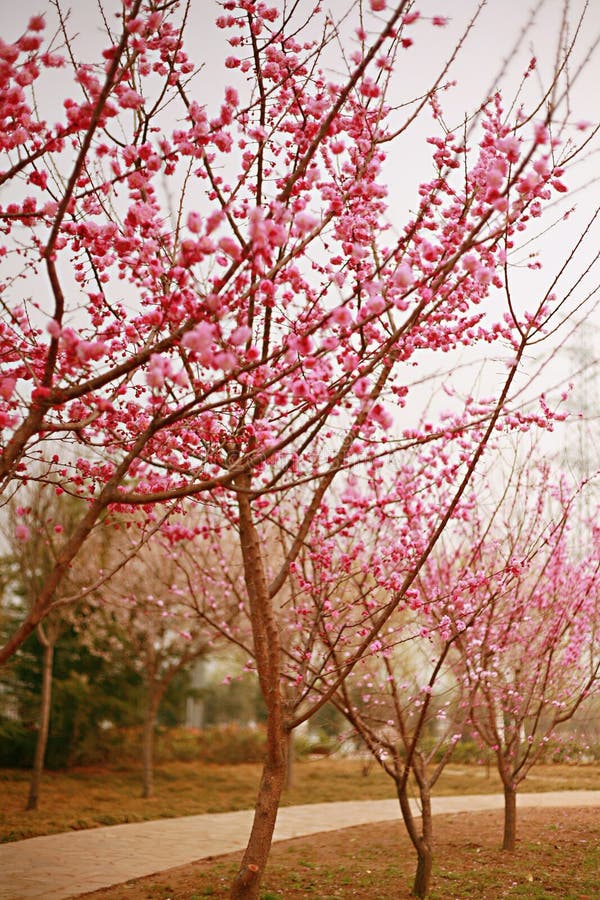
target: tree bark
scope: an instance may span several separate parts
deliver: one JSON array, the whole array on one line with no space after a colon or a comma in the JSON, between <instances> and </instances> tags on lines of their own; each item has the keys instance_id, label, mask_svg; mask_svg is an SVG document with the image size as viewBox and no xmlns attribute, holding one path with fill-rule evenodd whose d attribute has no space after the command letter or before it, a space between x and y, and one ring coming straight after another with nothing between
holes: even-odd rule
<instances>
[{"instance_id":1,"label":"tree bark","mask_svg":"<svg viewBox=\"0 0 600 900\"><path fill-rule=\"evenodd\" d=\"M280 800L286 777L286 753L288 733L284 719L284 704L281 680L281 657L280 638L269 593L258 533L253 522L250 495L251 479L244 473L237 478L239 519L239 532L246 588L248 596L256 665L260 685L267 709L267 749L255 809L253 824L248 844L230 894L231 900L257 900L262 877L267 861Z\"/></svg>"},{"instance_id":2,"label":"tree bark","mask_svg":"<svg viewBox=\"0 0 600 900\"><path fill-rule=\"evenodd\" d=\"M286 775L285 779L284 790L289 790L293 788L295 783L295 768L296 759L294 743L294 734L292 729L287 733L286 742Z\"/></svg>"},{"instance_id":3,"label":"tree bark","mask_svg":"<svg viewBox=\"0 0 600 900\"><path fill-rule=\"evenodd\" d=\"M231 900L256 900L259 896L260 883L267 862L281 796L284 787L286 772L284 741L281 741L279 756L269 753L264 764L258 792L251 834L239 870L233 883L230 895Z\"/></svg>"},{"instance_id":4,"label":"tree bark","mask_svg":"<svg viewBox=\"0 0 600 900\"><path fill-rule=\"evenodd\" d=\"M504 832L502 849L506 851L513 852L516 846L516 789L511 785L504 784Z\"/></svg>"},{"instance_id":5,"label":"tree bark","mask_svg":"<svg viewBox=\"0 0 600 900\"><path fill-rule=\"evenodd\" d=\"M433 857L431 849L424 840L420 840L417 849L418 862L412 889L412 894L419 898L426 898L429 893L431 881L432 867Z\"/></svg>"},{"instance_id":6,"label":"tree bark","mask_svg":"<svg viewBox=\"0 0 600 900\"><path fill-rule=\"evenodd\" d=\"M416 847L418 860L412 892L417 898L426 898L430 889L433 858L431 800L429 793L422 790L420 794L422 810L421 834L417 842Z\"/></svg>"},{"instance_id":7,"label":"tree bark","mask_svg":"<svg viewBox=\"0 0 600 900\"><path fill-rule=\"evenodd\" d=\"M420 788L420 796L422 808L421 828L420 833L416 826L415 821L410 805L406 783L396 780L396 786L402 815L408 834L417 854L417 866L412 891L413 895L424 899L429 893L431 879L433 856L431 800L429 792Z\"/></svg>"},{"instance_id":8,"label":"tree bark","mask_svg":"<svg viewBox=\"0 0 600 900\"><path fill-rule=\"evenodd\" d=\"M54 642L47 637L40 625L38 629L38 636L43 648L43 660L41 697L40 720L35 752L34 761L26 810L32 810L37 809L48 738L52 692L53 659L54 653Z\"/></svg>"},{"instance_id":9,"label":"tree bark","mask_svg":"<svg viewBox=\"0 0 600 900\"><path fill-rule=\"evenodd\" d=\"M143 784L142 797L145 799L151 799L154 795L154 743L156 723L158 708L160 703L161 695L151 683L147 688L146 709L143 730Z\"/></svg>"}]
</instances>

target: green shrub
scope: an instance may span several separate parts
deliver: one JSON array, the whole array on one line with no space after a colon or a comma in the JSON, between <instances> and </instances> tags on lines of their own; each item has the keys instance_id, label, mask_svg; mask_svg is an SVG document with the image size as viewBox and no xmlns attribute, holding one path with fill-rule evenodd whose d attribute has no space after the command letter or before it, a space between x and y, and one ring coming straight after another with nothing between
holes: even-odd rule
<instances>
[{"instance_id":1,"label":"green shrub","mask_svg":"<svg viewBox=\"0 0 600 900\"><path fill-rule=\"evenodd\" d=\"M464 738L458 741L454 749L451 761L458 764L478 763L485 759L486 755L486 750L482 748L480 744L471 738Z\"/></svg>"},{"instance_id":2,"label":"green shrub","mask_svg":"<svg viewBox=\"0 0 600 900\"><path fill-rule=\"evenodd\" d=\"M28 728L20 722L0 716L0 767L28 768L32 766L37 736L36 730Z\"/></svg>"},{"instance_id":3,"label":"green shrub","mask_svg":"<svg viewBox=\"0 0 600 900\"><path fill-rule=\"evenodd\" d=\"M300 734L294 735L294 749L297 758L304 758L311 755L318 755L329 756L335 753L339 748L339 741L337 737L329 734L323 729L319 729Z\"/></svg>"},{"instance_id":4,"label":"green shrub","mask_svg":"<svg viewBox=\"0 0 600 900\"><path fill-rule=\"evenodd\" d=\"M235 724L228 724L199 729L186 728L182 726L174 728L157 727L155 738L155 750L154 757L157 764L172 761L187 762L197 760L203 762L234 764L248 762L262 762L266 743L265 731L263 727L242 726ZM103 734L106 745L110 746L109 761L137 762L141 759L142 739L142 730L139 726L127 728L113 728Z\"/></svg>"},{"instance_id":5,"label":"green shrub","mask_svg":"<svg viewBox=\"0 0 600 900\"><path fill-rule=\"evenodd\" d=\"M198 758L204 762L225 763L232 764L263 761L266 744L266 733L263 727L240 726L235 724L215 726L201 730L197 734L199 753Z\"/></svg>"},{"instance_id":6,"label":"green shrub","mask_svg":"<svg viewBox=\"0 0 600 900\"><path fill-rule=\"evenodd\" d=\"M166 759L185 762L199 759L198 732L194 729L180 727L163 730L157 737L157 757Z\"/></svg>"}]
</instances>

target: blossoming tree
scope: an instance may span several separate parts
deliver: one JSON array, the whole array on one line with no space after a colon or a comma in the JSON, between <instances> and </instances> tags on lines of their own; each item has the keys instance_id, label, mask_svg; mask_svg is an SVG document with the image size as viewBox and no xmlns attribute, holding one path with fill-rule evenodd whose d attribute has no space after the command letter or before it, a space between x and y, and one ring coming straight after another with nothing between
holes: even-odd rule
<instances>
[{"instance_id":1,"label":"blossoming tree","mask_svg":"<svg viewBox=\"0 0 600 900\"><path fill-rule=\"evenodd\" d=\"M161 703L174 678L207 653L209 638L189 604L181 602L182 589L177 579L178 571L170 555L156 541L150 546L145 546L125 568L96 591L88 601L88 614L80 630L81 641L92 653L109 661L125 657L140 676L144 686L143 736L142 741L142 797L154 797L154 741L158 715Z\"/></svg>"},{"instance_id":2,"label":"blossoming tree","mask_svg":"<svg viewBox=\"0 0 600 900\"><path fill-rule=\"evenodd\" d=\"M48 485L32 483L19 493L20 502L13 501L5 506L1 535L5 550L2 559L5 569L5 580L1 603L3 632L7 631L13 618L27 611L35 600L48 574L52 569L64 535L70 533L77 524L79 511L69 496L56 496ZM76 600L86 593L87 585L95 580L97 575L95 569L101 562L104 548L97 537L104 538L106 533L99 532L88 544L89 555L78 562L76 569L70 570L62 581L53 611L35 628L35 636L42 648L41 679L36 743L26 809L36 809L39 803L48 739L51 730L51 716L55 654L65 632L73 628L82 614Z\"/></svg>"},{"instance_id":3,"label":"blossoming tree","mask_svg":"<svg viewBox=\"0 0 600 900\"><path fill-rule=\"evenodd\" d=\"M491 437L500 429L552 423L549 397L530 405L520 367L529 347L549 337L589 289L577 262L590 230L584 226L565 248L559 272L527 289L527 302L515 301L511 266L520 236L565 189L564 170L591 139L570 120L571 65L583 69L577 41L563 42L542 96L521 94L517 107L495 90L467 122L448 130L440 105L450 66L474 25L470 23L417 99L395 95L411 69L410 46L447 22L442 15L420 15L411 2L374 0L334 20L317 6L296 3L282 9L252 0L225 0L216 26L231 48L208 82L184 39L194 7L176 1L125 0L104 9L105 46L84 59L66 17L59 14L55 41L44 39L45 17L33 16L22 34L0 44L2 286L0 420L5 444L0 461L0 484L6 497L34 477L78 497L82 514L27 615L0 653L4 662L53 607L59 585L103 513L146 509L143 528L157 527L169 510L183 514L190 503L220 505L239 542L257 671L268 712L268 748L253 830L232 897L257 897L285 772L286 720L278 598L332 486L363 466L381 469L371 504L389 488L406 509L424 503L432 484L445 487L443 506L433 511L404 578L345 662L344 678L405 596L460 500ZM390 201L389 167L408 180L397 155L431 112L431 177L415 187L411 210L399 212ZM296 529L270 578L263 524L280 503L297 508ZM492 344L503 361L491 383L474 379L461 397L454 357L462 350L472 362L489 357ZM428 409L419 386L433 354L443 360L431 389L445 385L447 405ZM196 538L195 526L180 525L180 540ZM61 110L54 105L56 95L67 97ZM562 281L574 266L573 284Z\"/></svg>"},{"instance_id":4,"label":"blossoming tree","mask_svg":"<svg viewBox=\"0 0 600 900\"><path fill-rule=\"evenodd\" d=\"M597 526L588 523L589 540L582 549L573 540L573 524L568 518L574 502L563 486L553 486L546 473L529 499L528 508L518 504L506 526L512 532L503 538L512 548L514 576L505 590L484 602L472 628L465 631L454 644L461 654L458 668L468 693L472 728L494 754L504 789L505 804L503 850L514 851L516 842L516 797L519 786L556 737L556 727L572 718L584 701L598 690L600 682L600 659L597 646L597 627L600 592L600 569ZM553 519L547 508L548 496L554 494L558 509ZM535 543L525 544L536 526L539 530ZM481 565L496 566L493 553Z\"/></svg>"}]
</instances>

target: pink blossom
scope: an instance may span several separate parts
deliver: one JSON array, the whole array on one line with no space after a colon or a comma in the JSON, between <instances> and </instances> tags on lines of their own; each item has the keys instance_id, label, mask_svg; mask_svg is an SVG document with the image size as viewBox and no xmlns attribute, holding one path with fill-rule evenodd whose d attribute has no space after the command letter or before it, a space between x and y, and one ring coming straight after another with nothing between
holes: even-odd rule
<instances>
[{"instance_id":1,"label":"pink blossom","mask_svg":"<svg viewBox=\"0 0 600 900\"><path fill-rule=\"evenodd\" d=\"M0 397L5 400L9 400L12 396L16 385L16 379L12 377L4 377L0 379Z\"/></svg>"},{"instance_id":2,"label":"pink blossom","mask_svg":"<svg viewBox=\"0 0 600 900\"><path fill-rule=\"evenodd\" d=\"M236 355L229 351L220 351L214 355L214 359L215 365L225 371L231 371L237 366L237 360Z\"/></svg>"},{"instance_id":3,"label":"pink blossom","mask_svg":"<svg viewBox=\"0 0 600 900\"><path fill-rule=\"evenodd\" d=\"M231 333L229 340L235 346L240 346L246 343L253 333L248 326L243 325L235 328Z\"/></svg>"},{"instance_id":4,"label":"pink blossom","mask_svg":"<svg viewBox=\"0 0 600 900\"><path fill-rule=\"evenodd\" d=\"M165 381L171 374L171 362L167 357L157 354L153 354L150 358L148 369L146 373L146 382L149 387L158 389L162 387Z\"/></svg>"},{"instance_id":5,"label":"pink blossom","mask_svg":"<svg viewBox=\"0 0 600 900\"><path fill-rule=\"evenodd\" d=\"M549 139L549 135L547 127L545 123L536 123L534 130L534 139L536 144L541 145L548 143Z\"/></svg>"},{"instance_id":6,"label":"pink blossom","mask_svg":"<svg viewBox=\"0 0 600 900\"><path fill-rule=\"evenodd\" d=\"M313 230L317 226L319 221L318 218L304 211L303 211L296 214L294 218L294 230L296 234L301 236L306 234Z\"/></svg>"},{"instance_id":7,"label":"pink blossom","mask_svg":"<svg viewBox=\"0 0 600 900\"><path fill-rule=\"evenodd\" d=\"M502 138L497 141L497 146L506 156L509 161L513 163L518 161L520 153L520 140L514 135L509 135L503 138Z\"/></svg>"},{"instance_id":8,"label":"pink blossom","mask_svg":"<svg viewBox=\"0 0 600 900\"><path fill-rule=\"evenodd\" d=\"M230 105L235 107L239 105L239 96L237 90L230 86L225 88L225 96L226 102Z\"/></svg>"},{"instance_id":9,"label":"pink blossom","mask_svg":"<svg viewBox=\"0 0 600 900\"><path fill-rule=\"evenodd\" d=\"M333 310L331 317L332 321L340 326L345 327L351 324L353 320L350 310L345 306L340 306Z\"/></svg>"},{"instance_id":10,"label":"pink blossom","mask_svg":"<svg viewBox=\"0 0 600 900\"><path fill-rule=\"evenodd\" d=\"M202 218L198 212L193 211L188 214L187 220L187 226L189 230L193 233L199 233L202 228Z\"/></svg>"},{"instance_id":11,"label":"pink blossom","mask_svg":"<svg viewBox=\"0 0 600 900\"><path fill-rule=\"evenodd\" d=\"M43 15L37 15L30 18L27 28L30 31L40 31L44 30L45 26L45 21Z\"/></svg>"},{"instance_id":12,"label":"pink blossom","mask_svg":"<svg viewBox=\"0 0 600 900\"><path fill-rule=\"evenodd\" d=\"M192 330L187 332L183 337L181 343L187 349L200 353L204 353L210 348L214 338L215 329L213 325L205 322L201 322Z\"/></svg>"},{"instance_id":13,"label":"pink blossom","mask_svg":"<svg viewBox=\"0 0 600 900\"><path fill-rule=\"evenodd\" d=\"M115 90L118 97L121 107L125 109L135 109L144 104L144 98L139 93L132 88L126 85L121 85Z\"/></svg>"},{"instance_id":14,"label":"pink blossom","mask_svg":"<svg viewBox=\"0 0 600 900\"><path fill-rule=\"evenodd\" d=\"M82 341L77 344L76 352L79 359L83 362L100 359L106 353L106 346L103 342L97 341Z\"/></svg>"},{"instance_id":15,"label":"pink blossom","mask_svg":"<svg viewBox=\"0 0 600 900\"><path fill-rule=\"evenodd\" d=\"M362 376L356 380L353 386L353 391L357 397L363 398L367 396L369 392L370 388L370 381L366 376Z\"/></svg>"},{"instance_id":16,"label":"pink blossom","mask_svg":"<svg viewBox=\"0 0 600 900\"><path fill-rule=\"evenodd\" d=\"M15 526L14 533L15 537L18 541L22 542L26 542L30 537L30 530L28 526L23 523L19 523Z\"/></svg>"},{"instance_id":17,"label":"pink blossom","mask_svg":"<svg viewBox=\"0 0 600 900\"><path fill-rule=\"evenodd\" d=\"M210 234L217 229L225 217L222 210L218 209L209 214L206 220L206 233Z\"/></svg>"},{"instance_id":18,"label":"pink blossom","mask_svg":"<svg viewBox=\"0 0 600 900\"><path fill-rule=\"evenodd\" d=\"M409 287L413 282L413 274L410 266L406 263L401 263L392 275L392 281L395 286L402 288Z\"/></svg>"},{"instance_id":19,"label":"pink blossom","mask_svg":"<svg viewBox=\"0 0 600 900\"><path fill-rule=\"evenodd\" d=\"M393 423L393 415L385 408L383 404L378 402L374 404L370 414L371 418L387 431Z\"/></svg>"},{"instance_id":20,"label":"pink blossom","mask_svg":"<svg viewBox=\"0 0 600 900\"><path fill-rule=\"evenodd\" d=\"M226 235L219 240L218 244L219 248L233 259L236 260L240 258L241 253L239 243L234 239Z\"/></svg>"}]
</instances>

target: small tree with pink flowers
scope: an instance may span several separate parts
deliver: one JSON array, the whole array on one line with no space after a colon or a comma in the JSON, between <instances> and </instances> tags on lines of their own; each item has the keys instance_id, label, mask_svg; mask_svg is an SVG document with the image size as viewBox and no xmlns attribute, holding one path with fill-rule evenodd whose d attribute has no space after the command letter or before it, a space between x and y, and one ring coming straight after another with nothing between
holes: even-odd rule
<instances>
[{"instance_id":1,"label":"small tree with pink flowers","mask_svg":"<svg viewBox=\"0 0 600 900\"><path fill-rule=\"evenodd\" d=\"M210 635L200 622L182 587L178 569L168 546L162 546L156 539L152 544L141 549L131 562L94 592L88 603L88 615L79 630L82 642L92 653L108 660L126 658L130 666L140 675L144 688L142 748L142 798L154 798L154 748L157 719L161 703L174 678L209 651ZM113 540L112 553L128 551L123 541ZM209 584L205 582L198 591L209 589Z\"/></svg>"},{"instance_id":2,"label":"small tree with pink flowers","mask_svg":"<svg viewBox=\"0 0 600 900\"><path fill-rule=\"evenodd\" d=\"M441 539L421 567L413 587L364 657L334 695L334 701L384 771L394 780L401 814L418 859L412 891L415 896L426 897L430 891L434 853L432 797L437 782L467 726L469 713L467 685L457 672L455 643L463 641L483 608L504 590L504 584L512 579L513 557L509 545L501 549L493 542L492 527L498 509L485 478L479 476L469 494L457 505ZM373 538L376 548L385 533L384 547L396 547L401 543L390 534L400 528L406 548L408 535L422 533L421 515L428 519L432 512L422 507L404 520L397 515L398 504L392 500L385 528ZM383 605L393 589L394 580L402 576L403 559L396 554L386 557L377 549L378 565L369 569L378 573L378 591L384 594L378 605ZM490 540L496 550L494 567L483 573L480 561ZM343 665L343 656L332 641L329 646L336 667ZM493 461L487 476L498 482L498 458ZM415 814L410 799L414 791L419 802L419 817Z\"/></svg>"},{"instance_id":3,"label":"small tree with pink flowers","mask_svg":"<svg viewBox=\"0 0 600 900\"><path fill-rule=\"evenodd\" d=\"M505 805L503 849L513 851L516 843L516 793L532 767L557 738L556 727L571 718L588 697L600 688L600 657L596 640L600 595L599 529L589 523L589 540L584 552L573 540L573 499L563 484L555 488L546 471L537 484L530 484L531 495L519 499L504 522L505 534L497 537L510 547L512 578L492 597L488 585L482 584L481 607L472 627L464 631L454 645L460 654L459 672L469 699L471 727L495 756L504 789ZM480 557L480 564L489 570L498 566L495 552ZM548 508L548 497L554 495L554 516Z\"/></svg>"}]
</instances>

